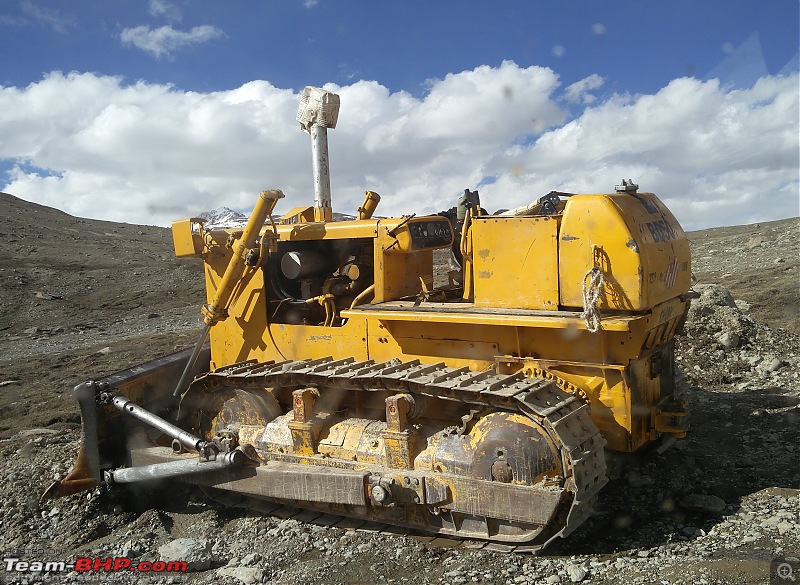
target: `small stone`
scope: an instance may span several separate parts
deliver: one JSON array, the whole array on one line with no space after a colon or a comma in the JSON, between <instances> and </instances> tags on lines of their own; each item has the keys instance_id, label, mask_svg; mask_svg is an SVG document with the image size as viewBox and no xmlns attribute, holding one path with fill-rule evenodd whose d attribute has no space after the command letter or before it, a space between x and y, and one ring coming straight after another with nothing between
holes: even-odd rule
<instances>
[{"instance_id":1,"label":"small stone","mask_svg":"<svg viewBox=\"0 0 800 585\"><path fill-rule=\"evenodd\" d=\"M18 452L17 450L17 455L24 457L30 457L33 453L35 449L35 444L33 440L29 440Z\"/></svg>"},{"instance_id":2,"label":"small stone","mask_svg":"<svg viewBox=\"0 0 800 585\"><path fill-rule=\"evenodd\" d=\"M706 285L698 285L694 288L701 293L701 298L697 300L699 305L710 305L735 307L736 303L728 289L720 285L712 284Z\"/></svg>"},{"instance_id":3,"label":"small stone","mask_svg":"<svg viewBox=\"0 0 800 585\"><path fill-rule=\"evenodd\" d=\"M742 543L748 544L751 543L755 542L761 538L762 534L758 532L750 532L743 538L742 539Z\"/></svg>"},{"instance_id":4,"label":"small stone","mask_svg":"<svg viewBox=\"0 0 800 585\"><path fill-rule=\"evenodd\" d=\"M571 582L576 583L583 581L587 574L586 570L583 566L579 565L575 565L569 564L566 568L568 576Z\"/></svg>"},{"instance_id":5,"label":"small stone","mask_svg":"<svg viewBox=\"0 0 800 585\"><path fill-rule=\"evenodd\" d=\"M242 558L240 564L244 566L248 566L257 564L261 559L261 555L257 553L250 553Z\"/></svg>"},{"instance_id":6,"label":"small stone","mask_svg":"<svg viewBox=\"0 0 800 585\"><path fill-rule=\"evenodd\" d=\"M782 519L778 514L767 519L760 523L760 527L765 528L775 528L780 523Z\"/></svg>"},{"instance_id":7,"label":"small stone","mask_svg":"<svg viewBox=\"0 0 800 585\"><path fill-rule=\"evenodd\" d=\"M550 585L554 585L560 583L561 579L559 575L555 574L555 575L548 576L545 580L546 583Z\"/></svg>"},{"instance_id":8,"label":"small stone","mask_svg":"<svg viewBox=\"0 0 800 585\"><path fill-rule=\"evenodd\" d=\"M57 508L52 508L49 513L48 516L52 517L57 516L60 512L61 511Z\"/></svg>"},{"instance_id":9,"label":"small stone","mask_svg":"<svg viewBox=\"0 0 800 585\"><path fill-rule=\"evenodd\" d=\"M13 438L17 439L35 437L40 437L43 435L58 435L63 432L55 429L43 428L34 428L32 429L26 429L19 432L15 434Z\"/></svg>"},{"instance_id":10,"label":"small stone","mask_svg":"<svg viewBox=\"0 0 800 585\"><path fill-rule=\"evenodd\" d=\"M766 366L765 370L769 372L775 372L788 365L785 361L779 358L775 358L770 361L768 365Z\"/></svg>"},{"instance_id":11,"label":"small stone","mask_svg":"<svg viewBox=\"0 0 800 585\"><path fill-rule=\"evenodd\" d=\"M158 548L160 560L169 561L185 561L187 564L187 571L191 572L196 571L206 571L210 566L211 562L212 546L210 542L204 540L200 541L188 538L179 538L168 543Z\"/></svg>"},{"instance_id":12,"label":"small stone","mask_svg":"<svg viewBox=\"0 0 800 585\"><path fill-rule=\"evenodd\" d=\"M793 524L785 520L777 524L777 529L780 535L783 535L793 530L794 526Z\"/></svg>"},{"instance_id":13,"label":"small stone","mask_svg":"<svg viewBox=\"0 0 800 585\"><path fill-rule=\"evenodd\" d=\"M217 570L217 574L235 579L246 585L250 585L263 582L264 572L262 569L246 567L234 567L226 566Z\"/></svg>"},{"instance_id":14,"label":"small stone","mask_svg":"<svg viewBox=\"0 0 800 585\"><path fill-rule=\"evenodd\" d=\"M783 257L779 257L774 260L774 264L778 264L785 263L785 259L781 258Z\"/></svg>"},{"instance_id":15,"label":"small stone","mask_svg":"<svg viewBox=\"0 0 800 585\"><path fill-rule=\"evenodd\" d=\"M732 331L727 331L720 334L717 338L718 342L726 348L731 349L738 348L740 341L740 336Z\"/></svg>"},{"instance_id":16,"label":"small stone","mask_svg":"<svg viewBox=\"0 0 800 585\"><path fill-rule=\"evenodd\" d=\"M758 365L759 363L763 361L763 357L758 355L752 355L754 356L749 356L745 359L749 365L754 366Z\"/></svg>"},{"instance_id":17,"label":"small stone","mask_svg":"<svg viewBox=\"0 0 800 585\"><path fill-rule=\"evenodd\" d=\"M112 351L112 349L111 348L107 346L99 350L97 353L103 355L107 355L111 353Z\"/></svg>"}]
</instances>

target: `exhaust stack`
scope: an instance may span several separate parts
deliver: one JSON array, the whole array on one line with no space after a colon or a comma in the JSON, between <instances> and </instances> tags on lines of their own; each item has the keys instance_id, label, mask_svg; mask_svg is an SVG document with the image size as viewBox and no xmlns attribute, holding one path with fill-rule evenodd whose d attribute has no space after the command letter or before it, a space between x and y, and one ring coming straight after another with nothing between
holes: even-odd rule
<instances>
[{"instance_id":1,"label":"exhaust stack","mask_svg":"<svg viewBox=\"0 0 800 585\"><path fill-rule=\"evenodd\" d=\"M314 221L332 221L332 214L327 129L336 127L339 109L339 96L321 88L306 86L301 94L300 103L296 118L302 129L310 134L312 139L312 159L314 179Z\"/></svg>"}]
</instances>

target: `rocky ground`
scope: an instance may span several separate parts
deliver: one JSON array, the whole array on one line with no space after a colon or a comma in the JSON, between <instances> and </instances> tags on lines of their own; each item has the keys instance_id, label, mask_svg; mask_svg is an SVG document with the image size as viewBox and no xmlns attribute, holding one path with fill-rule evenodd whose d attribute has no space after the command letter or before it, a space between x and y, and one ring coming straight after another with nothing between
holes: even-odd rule
<instances>
[{"instance_id":1,"label":"rocky ground","mask_svg":"<svg viewBox=\"0 0 800 585\"><path fill-rule=\"evenodd\" d=\"M192 344L197 334L203 279L197 263L173 258L169 230L80 219L0 193L0 549L5 557L0 579L9 582L77 582L82 575L17 572L6 558L74 561L78 557L126 557L136 560L189 560L192 571L160 582L221 583L563 583L767 583L772 558L800 555L800 256L797 242L799 219L690 233L698 298L678 347L678 362L687 377L692 429L687 439L660 453L654 452L611 460L611 482L603 492L596 515L572 535L538 556L505 553L410 537L330 526L330 517L262 515L246 510L221 506L185 486L134 492L101 490L41 504L37 497L52 480L62 476L72 463L79 446L80 419L70 391L73 385ZM159 580L153 575L137 574L142 584Z\"/></svg>"}]
</instances>

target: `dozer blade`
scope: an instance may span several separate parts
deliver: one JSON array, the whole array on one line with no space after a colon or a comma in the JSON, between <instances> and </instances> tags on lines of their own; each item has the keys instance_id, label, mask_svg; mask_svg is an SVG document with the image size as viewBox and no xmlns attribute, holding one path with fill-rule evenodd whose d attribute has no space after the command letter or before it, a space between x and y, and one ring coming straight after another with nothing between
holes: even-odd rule
<instances>
[{"instance_id":1,"label":"dozer blade","mask_svg":"<svg viewBox=\"0 0 800 585\"><path fill-rule=\"evenodd\" d=\"M127 460L126 435L120 413L111 406L105 406L97 404L97 397L102 392L114 392L156 411L172 405L172 393L192 354L193 350L189 349L118 372L99 381L88 381L75 387L74 392L80 406L82 423L82 445L73 468L67 476L51 484L41 496L42 500L70 495L93 488L101 483L103 471L118 466ZM206 346L200 353L191 376L207 372L210 361L210 349Z\"/></svg>"}]
</instances>

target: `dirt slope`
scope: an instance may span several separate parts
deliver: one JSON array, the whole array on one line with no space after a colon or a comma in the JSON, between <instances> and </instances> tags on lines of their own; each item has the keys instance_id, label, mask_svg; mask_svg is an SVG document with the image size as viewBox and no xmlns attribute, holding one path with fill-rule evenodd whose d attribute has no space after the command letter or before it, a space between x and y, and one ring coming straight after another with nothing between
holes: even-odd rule
<instances>
[{"instance_id":1,"label":"dirt slope","mask_svg":"<svg viewBox=\"0 0 800 585\"><path fill-rule=\"evenodd\" d=\"M717 228L689 233L693 260L693 272L698 282L724 285L736 299L747 302L749 314L758 322L774 328L785 328L796 332L800 332L800 235L800 219L793 219L741 226Z\"/></svg>"},{"instance_id":2,"label":"dirt slope","mask_svg":"<svg viewBox=\"0 0 800 585\"><path fill-rule=\"evenodd\" d=\"M171 234L168 229L82 219L0 193L0 359L3 381L21 381L2 389L0 396L0 436L9 436L20 429L47 426L60 422L79 422L72 397L64 390L81 381L157 356L192 337L198 324L199 306L204 300L202 273L195 263L176 259L172 251Z\"/></svg>"},{"instance_id":3,"label":"dirt slope","mask_svg":"<svg viewBox=\"0 0 800 585\"><path fill-rule=\"evenodd\" d=\"M196 539L206 569L187 576L192 583L306 583L322 579L327 583L570 583L763 583L773 557L800 551L800 424L800 263L797 219L690 233L698 292L702 292L679 344L679 364L688 377L692 427L690 437L662 454L652 453L614 462L611 482L600 501L598 515L542 557L433 546L405 537L346 530L215 506L187 489L174 487L149 499L103 490L39 506L36 498L45 485L68 470L79 444L79 416L69 391L75 384L193 344L199 325L199 307L204 298L200 263L174 259L169 229L85 220L0 193L0 548L7 556L34 544L51 550L55 559L121 555L144 560L158 558L158 547L182 537ZM0 580L22 582L30 575L0 570Z\"/></svg>"}]
</instances>

